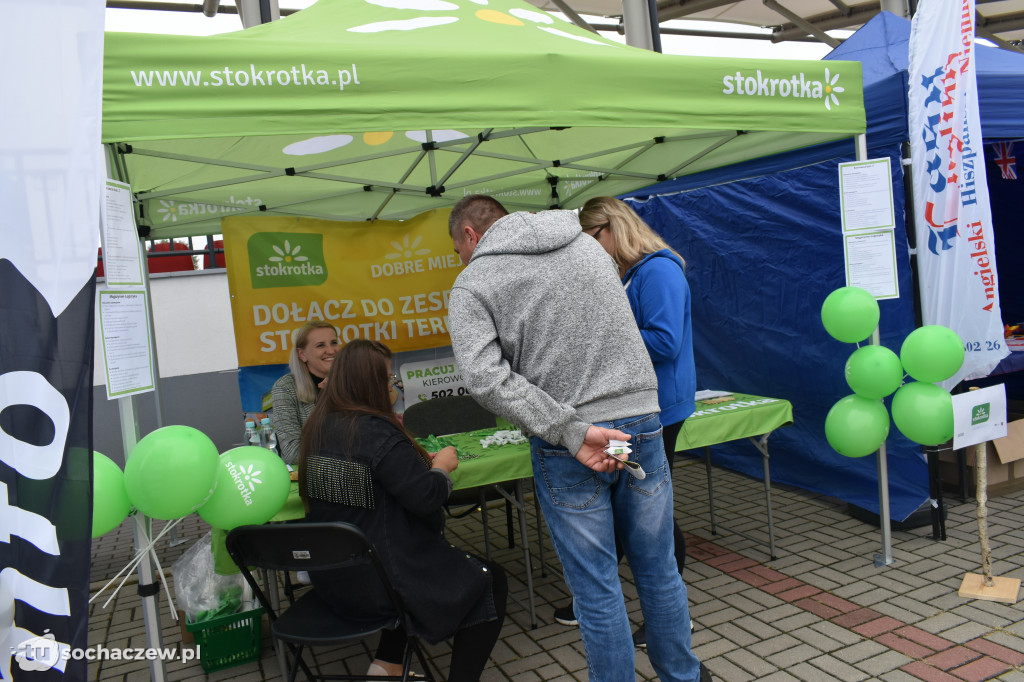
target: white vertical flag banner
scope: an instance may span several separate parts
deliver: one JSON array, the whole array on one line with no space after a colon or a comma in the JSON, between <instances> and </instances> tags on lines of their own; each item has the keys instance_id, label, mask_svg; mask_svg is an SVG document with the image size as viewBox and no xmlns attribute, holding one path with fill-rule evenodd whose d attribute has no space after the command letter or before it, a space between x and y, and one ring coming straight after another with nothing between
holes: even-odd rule
<instances>
[{"instance_id":1,"label":"white vertical flag banner","mask_svg":"<svg viewBox=\"0 0 1024 682\"><path fill-rule=\"evenodd\" d=\"M945 386L953 386L962 379L987 375L1009 352L1004 341L998 287L994 241L980 122L975 63L975 0L922 0L914 17L910 36L909 107L918 262L923 322L927 325L944 325L954 330L965 344L965 365Z\"/></svg>"},{"instance_id":2,"label":"white vertical flag banner","mask_svg":"<svg viewBox=\"0 0 1024 682\"><path fill-rule=\"evenodd\" d=\"M91 454L93 306L103 172L100 140L104 6L103 0L1 0L0 5L0 161L0 369L0 650L0 680L55 679L76 682L88 679L87 662L66 655L87 646L92 504Z\"/></svg>"}]
</instances>

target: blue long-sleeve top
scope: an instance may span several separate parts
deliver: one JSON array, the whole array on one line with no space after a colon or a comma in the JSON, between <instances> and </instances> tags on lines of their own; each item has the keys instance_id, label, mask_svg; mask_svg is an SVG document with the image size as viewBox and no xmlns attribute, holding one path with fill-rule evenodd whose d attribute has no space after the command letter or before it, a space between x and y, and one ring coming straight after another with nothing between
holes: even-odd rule
<instances>
[{"instance_id":1,"label":"blue long-sleeve top","mask_svg":"<svg viewBox=\"0 0 1024 682\"><path fill-rule=\"evenodd\" d=\"M658 381L658 397L661 410L661 422L666 426L686 419L695 410L696 373L693 359L690 292L684 273L682 260L669 250L663 249L646 256L626 272L622 280L626 288L628 299L644 342L653 363Z\"/></svg>"}]
</instances>

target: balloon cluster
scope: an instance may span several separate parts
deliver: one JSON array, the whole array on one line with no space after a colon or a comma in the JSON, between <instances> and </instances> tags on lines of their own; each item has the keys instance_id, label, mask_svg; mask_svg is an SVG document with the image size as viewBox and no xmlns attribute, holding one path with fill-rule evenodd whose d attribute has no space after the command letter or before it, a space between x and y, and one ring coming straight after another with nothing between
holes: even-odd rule
<instances>
[{"instance_id":1,"label":"balloon cluster","mask_svg":"<svg viewBox=\"0 0 1024 682\"><path fill-rule=\"evenodd\" d=\"M937 445L951 439L954 430L952 400L949 392L934 383L951 378L960 368L964 359L964 347L956 333L946 327L932 325L916 329L905 339L898 356L887 348L875 345L860 347L851 354L845 366L846 381L854 393L839 400L830 410L825 421L826 439L836 451L847 457L863 457L879 449L889 434L889 415L881 399L894 393L891 404L892 420L900 432L909 439L924 445ZM878 325L880 314L877 302L869 292L856 287L842 287L830 293L822 305L821 318L826 331L840 342L858 343L868 338ZM903 384L904 372L917 381Z\"/></svg>"},{"instance_id":2,"label":"balloon cluster","mask_svg":"<svg viewBox=\"0 0 1024 682\"><path fill-rule=\"evenodd\" d=\"M132 506L144 515L157 519L172 520L196 512L212 526L227 530L243 525L265 523L284 506L291 488L287 467L277 455L268 449L252 446L237 447L219 455L215 444L205 434L191 427L176 425L157 429L140 440L132 451L124 471L106 456L94 452L92 537L97 537L117 527L129 514Z\"/></svg>"}]
</instances>

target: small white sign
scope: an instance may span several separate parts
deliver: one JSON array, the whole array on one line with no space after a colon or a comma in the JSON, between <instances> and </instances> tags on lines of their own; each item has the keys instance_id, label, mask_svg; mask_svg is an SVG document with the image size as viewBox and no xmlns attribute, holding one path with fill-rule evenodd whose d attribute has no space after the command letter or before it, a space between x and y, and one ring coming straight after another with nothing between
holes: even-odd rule
<instances>
[{"instance_id":1,"label":"small white sign","mask_svg":"<svg viewBox=\"0 0 1024 682\"><path fill-rule=\"evenodd\" d=\"M110 290L102 289L97 291L98 321L101 331L107 398L112 399L155 390L154 367L150 327L150 316L145 291L139 290Z\"/></svg>"},{"instance_id":2,"label":"small white sign","mask_svg":"<svg viewBox=\"0 0 1024 682\"><path fill-rule=\"evenodd\" d=\"M953 448L957 449L1005 437L1007 433L1005 385L999 385L988 387L952 396L954 417L954 433Z\"/></svg>"},{"instance_id":3,"label":"small white sign","mask_svg":"<svg viewBox=\"0 0 1024 682\"><path fill-rule=\"evenodd\" d=\"M133 288L143 288L143 252L135 222L130 185L108 179L106 185L106 193L105 200L101 206L102 224L103 228L101 232L106 284L110 287Z\"/></svg>"},{"instance_id":4,"label":"small white sign","mask_svg":"<svg viewBox=\"0 0 1024 682\"><path fill-rule=\"evenodd\" d=\"M405 398L404 403L406 408L414 404L440 397L470 394L464 383L462 374L455 362L454 356L421 362L408 363L401 366L400 373Z\"/></svg>"},{"instance_id":5,"label":"small white sign","mask_svg":"<svg viewBox=\"0 0 1024 682\"><path fill-rule=\"evenodd\" d=\"M877 299L890 299L899 297L894 234L893 230L883 230L875 232L864 232L844 235L844 255L846 266L846 286L855 286L866 290Z\"/></svg>"},{"instance_id":6,"label":"small white sign","mask_svg":"<svg viewBox=\"0 0 1024 682\"><path fill-rule=\"evenodd\" d=\"M844 233L862 230L876 230L880 228L894 229L895 223L890 162L888 157L864 161L846 162L839 164L840 198L842 229Z\"/></svg>"}]
</instances>

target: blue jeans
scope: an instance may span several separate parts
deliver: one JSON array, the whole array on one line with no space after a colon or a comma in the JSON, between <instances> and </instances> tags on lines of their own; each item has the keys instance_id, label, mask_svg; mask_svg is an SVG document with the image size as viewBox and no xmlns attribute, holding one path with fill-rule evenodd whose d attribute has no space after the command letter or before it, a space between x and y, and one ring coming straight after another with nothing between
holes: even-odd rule
<instances>
[{"instance_id":1,"label":"blue jeans","mask_svg":"<svg viewBox=\"0 0 1024 682\"><path fill-rule=\"evenodd\" d=\"M696 682L699 678L699 662L690 650L690 624L687 595L674 556L672 487L657 413L595 424L630 433L633 452L630 457L640 463L648 476L641 481L622 470L612 473L598 473L586 467L564 448L550 444L537 437L531 438L531 451L536 491L571 593L587 657L591 682L635 682L635 653L618 570L615 541L618 535L635 579L645 623L649 658L661 681Z\"/></svg>"}]
</instances>

